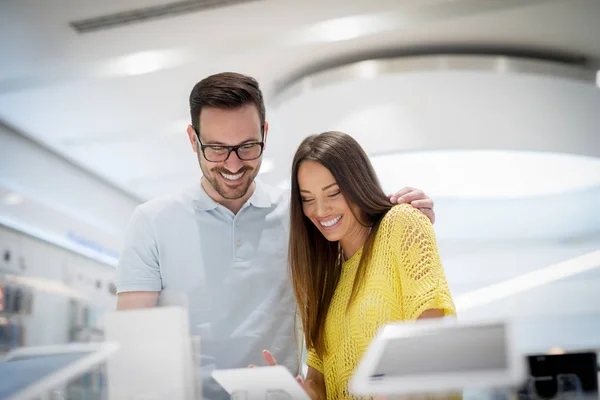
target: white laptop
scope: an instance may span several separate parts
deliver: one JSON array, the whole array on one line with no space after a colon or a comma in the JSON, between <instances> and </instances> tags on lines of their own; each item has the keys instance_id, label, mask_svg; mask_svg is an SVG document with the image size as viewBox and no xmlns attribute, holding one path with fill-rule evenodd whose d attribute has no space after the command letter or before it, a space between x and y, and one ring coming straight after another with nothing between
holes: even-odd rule
<instances>
[{"instance_id":1,"label":"white laptop","mask_svg":"<svg viewBox=\"0 0 600 400\"><path fill-rule=\"evenodd\" d=\"M309 398L295 378L284 366L270 366L266 367L214 370L212 376L231 396L232 400L262 400L266 399L289 400L309 400Z\"/></svg>"},{"instance_id":2,"label":"white laptop","mask_svg":"<svg viewBox=\"0 0 600 400\"><path fill-rule=\"evenodd\" d=\"M516 351L512 324L502 321L474 322L476 321L463 322L445 319L428 319L413 322L395 323L382 327L370 345L350 380L349 389L357 395L396 395L414 393L442 393L459 392L465 389L499 389L517 387L526 379L526 367L524 358Z\"/></svg>"},{"instance_id":3,"label":"white laptop","mask_svg":"<svg viewBox=\"0 0 600 400\"><path fill-rule=\"evenodd\" d=\"M70 382L94 368L103 365L109 357L117 352L118 344L107 342L101 343L78 343L62 345L33 347L27 347L14 350L8 353L0 362L0 399L11 400L28 400L35 399L48 394L57 389L62 389Z\"/></svg>"},{"instance_id":4,"label":"white laptop","mask_svg":"<svg viewBox=\"0 0 600 400\"><path fill-rule=\"evenodd\" d=\"M120 351L107 362L107 377L109 400L135 399L154 400L188 400L196 398L194 359L194 352L192 348L187 311L179 307L160 307L148 309L120 311L105 314L104 320L105 338L120 344Z\"/></svg>"}]
</instances>

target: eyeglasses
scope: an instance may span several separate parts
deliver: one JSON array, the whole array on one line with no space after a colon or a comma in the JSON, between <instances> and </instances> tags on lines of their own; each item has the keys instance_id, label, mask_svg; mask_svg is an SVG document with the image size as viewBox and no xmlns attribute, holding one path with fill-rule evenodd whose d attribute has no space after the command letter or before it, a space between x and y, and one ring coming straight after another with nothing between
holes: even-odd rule
<instances>
[{"instance_id":1,"label":"eyeglasses","mask_svg":"<svg viewBox=\"0 0 600 400\"><path fill-rule=\"evenodd\" d=\"M238 158L243 161L250 161L259 158L262 154L264 147L264 141L256 142L248 142L236 146L214 145L204 145L200 140L198 131L194 128L199 145L205 159L210 162L222 162L227 160L230 156L232 152L235 152Z\"/></svg>"}]
</instances>

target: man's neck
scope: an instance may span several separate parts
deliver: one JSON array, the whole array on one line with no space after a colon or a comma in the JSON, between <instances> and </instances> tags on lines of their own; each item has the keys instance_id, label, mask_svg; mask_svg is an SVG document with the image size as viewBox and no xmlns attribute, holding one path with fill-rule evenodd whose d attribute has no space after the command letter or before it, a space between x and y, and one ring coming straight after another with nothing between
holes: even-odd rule
<instances>
[{"instance_id":1,"label":"man's neck","mask_svg":"<svg viewBox=\"0 0 600 400\"><path fill-rule=\"evenodd\" d=\"M235 214L237 214L243 206L253 194L256 188L256 182L252 182L246 194L241 198L232 200L223 198L203 176L201 182L202 187L211 199L225 207Z\"/></svg>"}]
</instances>

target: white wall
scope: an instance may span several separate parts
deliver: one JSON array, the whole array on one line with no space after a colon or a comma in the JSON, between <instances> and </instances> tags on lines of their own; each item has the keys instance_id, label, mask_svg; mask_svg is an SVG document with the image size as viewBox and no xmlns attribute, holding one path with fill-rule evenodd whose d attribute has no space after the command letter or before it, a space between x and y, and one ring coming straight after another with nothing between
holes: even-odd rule
<instances>
[{"instance_id":1,"label":"white wall","mask_svg":"<svg viewBox=\"0 0 600 400\"><path fill-rule=\"evenodd\" d=\"M109 293L109 286L115 280L115 269L73 253L6 228L0 226L0 255L7 250L11 251L11 262L0 265L0 279L17 279L21 277L41 279L35 281L42 289L36 290L32 306L32 315L22 317L27 328L25 341L26 345L47 345L67 342L69 337L69 293L77 293L80 302L98 310L114 310L116 306L116 296ZM96 287L97 280L101 285L100 289ZM101 326L101 321L97 321L97 326Z\"/></svg>"},{"instance_id":2,"label":"white wall","mask_svg":"<svg viewBox=\"0 0 600 400\"><path fill-rule=\"evenodd\" d=\"M115 252L119 252L124 228L135 207L139 201L21 135L0 123L0 223L20 229L24 227L32 231L38 231L57 242L66 239L69 233L74 233ZM25 199L22 205L7 207L2 201L5 195L12 192Z\"/></svg>"}]
</instances>

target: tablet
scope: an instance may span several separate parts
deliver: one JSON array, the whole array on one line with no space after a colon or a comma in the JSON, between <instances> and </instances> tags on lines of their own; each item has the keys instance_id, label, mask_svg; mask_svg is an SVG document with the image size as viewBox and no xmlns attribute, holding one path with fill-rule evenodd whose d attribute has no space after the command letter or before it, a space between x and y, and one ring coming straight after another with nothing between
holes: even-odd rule
<instances>
[{"instance_id":1,"label":"tablet","mask_svg":"<svg viewBox=\"0 0 600 400\"><path fill-rule=\"evenodd\" d=\"M232 399L239 400L249 400L280 399L309 400L309 398L295 378L285 366L267 366L267 367L215 370L212 373L212 377L231 395Z\"/></svg>"},{"instance_id":2,"label":"tablet","mask_svg":"<svg viewBox=\"0 0 600 400\"><path fill-rule=\"evenodd\" d=\"M417 320L419 321L388 324L381 328L364 355L350 380L349 389L357 395L363 395L455 392L465 389L518 387L526 378L525 360L516 350L512 325L504 321L483 322L479 321L460 322L455 320L439 319Z\"/></svg>"},{"instance_id":3,"label":"tablet","mask_svg":"<svg viewBox=\"0 0 600 400\"><path fill-rule=\"evenodd\" d=\"M103 364L114 353L119 349L116 343L105 342L103 343L78 343L63 345L20 348L9 352L0 362L0 398L7 400L27 400L37 398L65 385L94 368Z\"/></svg>"}]
</instances>

